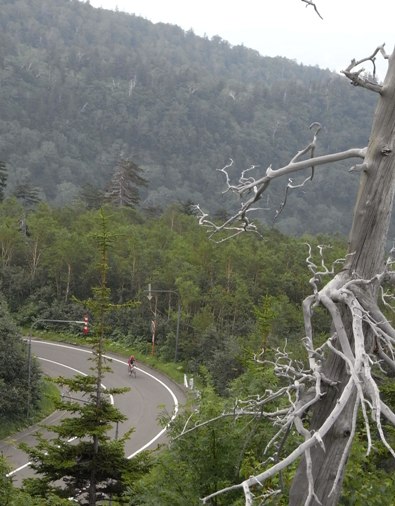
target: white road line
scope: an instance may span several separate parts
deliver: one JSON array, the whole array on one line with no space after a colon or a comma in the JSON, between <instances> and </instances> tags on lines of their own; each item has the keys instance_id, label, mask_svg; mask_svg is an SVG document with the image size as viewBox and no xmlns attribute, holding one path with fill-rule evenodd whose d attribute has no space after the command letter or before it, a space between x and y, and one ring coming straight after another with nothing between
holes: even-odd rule
<instances>
[{"instance_id":1,"label":"white road line","mask_svg":"<svg viewBox=\"0 0 395 506\"><path fill-rule=\"evenodd\" d=\"M49 362L60 366L71 370L75 372L84 376L88 376L85 373L76 369L61 363L47 359L40 357L36 357L43 361ZM7 474L6 477L9 477L26 468L30 466L31 462L30 461L25 464ZM70 439L69 438L68 442L71 442L77 438L74 437ZM113 396L111 396L112 398L112 404L114 404ZM102 384L103 388L107 388L103 385Z\"/></svg>"},{"instance_id":2,"label":"white road line","mask_svg":"<svg viewBox=\"0 0 395 506\"><path fill-rule=\"evenodd\" d=\"M156 381L168 391L171 396L173 400L174 406L174 412L171 421L174 419L178 412L179 408L179 403L177 398L173 391L170 389L171 388L158 378L146 371L137 367L136 368L137 370L148 376L152 379ZM92 351L84 348L81 348L77 346L73 346L56 343L49 342L37 340L32 340L32 342L68 349L77 350L84 353L92 354ZM127 362L108 355L104 355L102 356L110 360L115 361L122 364L127 365Z\"/></svg>"},{"instance_id":3,"label":"white road line","mask_svg":"<svg viewBox=\"0 0 395 506\"><path fill-rule=\"evenodd\" d=\"M174 410L169 425L177 415L179 408L179 403L175 394L168 385L167 385L161 380L150 373L138 367L135 368L155 381L156 381L168 391L172 398L174 405ZM77 346L73 346L37 340L32 340L31 342L74 350L84 353L92 354L92 351ZM146 449L158 439L166 432L168 425L161 430L158 434L139 449L126 458L130 459ZM61 363L40 357L37 357L41 360L53 363L62 367L64 367L82 375L87 376L87 374L83 372ZM11 476L24 469L30 465L30 461L22 466L8 473L7 476ZM127 362L108 355L103 355L103 357L113 361L127 365ZM114 404L113 396L111 396L112 400L110 401Z\"/></svg>"},{"instance_id":4,"label":"white road line","mask_svg":"<svg viewBox=\"0 0 395 506\"><path fill-rule=\"evenodd\" d=\"M39 360L51 363L73 371L80 375L87 376L87 374L74 368L58 362L48 359L41 357L37 357ZM109 395L110 399L110 403L114 406L114 398L112 394ZM104 388L103 389L107 390L107 387L103 384L100 385Z\"/></svg>"},{"instance_id":5,"label":"white road line","mask_svg":"<svg viewBox=\"0 0 395 506\"><path fill-rule=\"evenodd\" d=\"M6 477L10 477L22 470L30 466L31 462L30 461L28 462L22 466L19 466L21 467L15 469L7 474L6 473Z\"/></svg>"}]
</instances>

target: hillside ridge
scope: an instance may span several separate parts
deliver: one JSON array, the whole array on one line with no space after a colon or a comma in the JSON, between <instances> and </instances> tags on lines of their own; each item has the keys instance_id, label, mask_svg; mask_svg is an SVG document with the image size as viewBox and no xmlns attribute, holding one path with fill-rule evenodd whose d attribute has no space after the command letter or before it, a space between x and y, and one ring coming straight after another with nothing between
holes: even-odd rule
<instances>
[{"instance_id":1,"label":"hillside ridge","mask_svg":"<svg viewBox=\"0 0 395 506\"><path fill-rule=\"evenodd\" d=\"M148 208L163 208L173 202L196 202L217 214L227 213L238 201L222 194L225 183L218 170L232 158L235 162L235 179L241 170L253 164L264 170L268 166L279 167L310 141L309 125L317 120L324 126L318 150L322 153L367 145L375 99L362 90L355 90L340 76L327 70L300 65L285 58L265 57L243 46L232 46L218 36L208 39L169 24L151 22L135 15L98 9L75 0L1 0L0 89L0 160L6 161L9 174L9 193L21 182L28 181L40 189L41 197L56 205L66 205L76 198L84 185L106 188L119 158L131 159L142 168L149 185L142 195L142 205ZM287 233L347 232L357 178L347 174L347 165L340 165L324 174L318 170L315 184L292 195L278 226ZM265 206L271 209L260 217L269 224L283 198L284 187L274 185Z\"/></svg>"}]
</instances>

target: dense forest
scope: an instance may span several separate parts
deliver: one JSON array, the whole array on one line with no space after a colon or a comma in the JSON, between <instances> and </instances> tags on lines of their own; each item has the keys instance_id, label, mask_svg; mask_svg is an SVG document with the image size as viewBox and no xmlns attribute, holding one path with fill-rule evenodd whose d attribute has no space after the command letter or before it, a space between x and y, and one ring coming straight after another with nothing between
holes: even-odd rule
<instances>
[{"instance_id":1,"label":"dense forest","mask_svg":"<svg viewBox=\"0 0 395 506\"><path fill-rule=\"evenodd\" d=\"M294 238L262 227L263 239L256 234L240 236L231 241L219 244L208 241L205 230L197 226L195 217L183 206L171 206L158 216L139 212L130 207L105 206L100 212L81 205L59 208L40 202L28 211L13 196L0 203L1 289L5 299L0 306L0 357L10 356L11 350L22 364L25 352L15 325L29 327L36 318L59 319L79 319L88 309L82 302L91 296L91 288L98 285L100 274L100 252L97 247L97 237L100 232L100 213L106 216L109 235L108 287L114 304L132 301L132 305L108 313L109 329L107 339L124 344L141 358L151 353L150 323L153 303L157 304L158 325L156 355L164 362L174 361L176 324L179 301L181 308L179 344L177 362L184 372L195 375L201 393L173 424L170 433L175 439L167 451L152 456L143 476L135 477L127 488L121 504L146 505L172 505L199 504L200 497L253 472L263 459L264 449L275 429L263 419L221 419L181 438L176 437L188 418L197 423L218 416L238 398L258 395L262 390L279 387L282 380L275 376L273 362L276 349L291 349L296 361L303 360L302 344L303 324L300 302L311 290L306 260L309 242L317 262L321 261L319 245L325 244L324 257L329 264L344 255L345 245L343 240L325 236ZM344 490L343 506L372 504L380 489L392 495L391 467L384 449L378 444L374 458L368 461L364 453L363 426L351 460ZM21 376L19 367L14 370L2 369L0 419L25 418L27 376ZM8 493L23 498L10 504L62 504L34 489L17 491L10 488ZM269 504L286 504L286 493L292 474L292 469L269 486L283 488L284 494ZM327 314L317 311L314 317L319 332L324 333L328 325ZM241 505L239 494L232 494L217 500L216 505ZM32 410L36 409L39 401L39 373L35 368ZM383 386L388 403L393 402L393 386L383 378ZM267 366L258 365L252 357L263 348ZM148 301L147 294L148 283L158 292L156 301ZM355 492L355 484L362 476L365 485ZM6 395L13 380L15 384L14 395ZM50 328L51 324L42 322L34 328ZM20 216L25 216L25 227L19 227ZM177 477L182 476L185 484L180 488ZM35 499L26 499L27 490L34 495ZM75 333L81 335L82 329L76 328ZM291 434L286 445L294 441Z\"/></svg>"},{"instance_id":2,"label":"dense forest","mask_svg":"<svg viewBox=\"0 0 395 506\"><path fill-rule=\"evenodd\" d=\"M233 176L253 164L261 168L281 166L309 141L309 124L319 122L324 126L317 149L321 153L366 145L375 101L367 92L353 90L344 78L327 70L299 65L284 58L269 58L243 46L233 47L219 37L203 38L172 25L152 23L137 16L97 9L75 0L1 0L0 39L0 159L6 162L9 173L8 193L15 193L20 185L32 184L43 199L56 205L69 204L84 188L106 190L119 158L129 159L141 167L148 185L142 197L144 208L163 209L173 202L195 202L214 212L224 214L235 202L222 194L224 180L218 171L232 158L235 163ZM281 231L293 234L347 232L357 177L347 173L348 165L343 162L324 174L318 169L313 185L293 192L289 197L291 205L284 211L279 226ZM283 197L283 187L272 184L261 220L270 225Z\"/></svg>"},{"instance_id":3,"label":"dense forest","mask_svg":"<svg viewBox=\"0 0 395 506\"><path fill-rule=\"evenodd\" d=\"M187 372L194 372L204 363L212 375L219 391L225 392L229 380L238 375L242 367L238 357L241 344L255 330L258 312L267 310L272 314L273 346L280 343L283 336L291 340L300 334L303 322L299 308L300 302L309 291L308 274L305 264L307 253L306 241L318 243L320 238L289 238L274 230L266 230L264 240L257 235L244 237L221 245L210 242L204 230L197 225L196 218L179 206L172 206L158 217L147 216L129 207L107 207L109 227L113 236L108 281L114 303L136 302L136 306L114 314L109 339L121 339L145 353L151 337L150 326L152 311L147 295L148 284L155 290L174 291L157 295L158 320L157 353L169 360L174 360L174 335L178 304L181 303L180 339L178 360L187 364ZM98 211L79 206L55 208L43 202L27 213L23 230L19 227L20 218L27 212L14 197L0 204L0 237L1 253L0 287L18 324L28 327L37 317L49 319L81 319L86 308L79 302L89 298L93 287L97 285L99 254L94 246ZM329 258L342 257L343 245L340 240L321 239L332 246L328 251Z\"/></svg>"}]
</instances>

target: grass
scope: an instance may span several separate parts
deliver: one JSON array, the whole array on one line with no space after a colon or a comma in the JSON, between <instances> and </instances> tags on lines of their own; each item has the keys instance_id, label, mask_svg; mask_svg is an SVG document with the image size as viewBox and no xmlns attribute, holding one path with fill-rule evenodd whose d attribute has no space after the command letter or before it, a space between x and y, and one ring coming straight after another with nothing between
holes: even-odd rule
<instances>
[{"instance_id":1,"label":"grass","mask_svg":"<svg viewBox=\"0 0 395 506\"><path fill-rule=\"evenodd\" d=\"M56 385L46 379L42 379L42 393L38 408L35 412L33 416L28 419L30 420L14 422L9 420L2 422L0 420L0 439L3 439L29 426L42 420L53 412L55 408L55 401L60 398L60 393Z\"/></svg>"}]
</instances>

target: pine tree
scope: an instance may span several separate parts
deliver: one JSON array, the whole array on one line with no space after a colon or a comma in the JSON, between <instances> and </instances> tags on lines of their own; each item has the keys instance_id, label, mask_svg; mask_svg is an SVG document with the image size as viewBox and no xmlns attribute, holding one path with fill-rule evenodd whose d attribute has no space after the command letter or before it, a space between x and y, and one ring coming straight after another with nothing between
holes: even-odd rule
<instances>
[{"instance_id":1,"label":"pine tree","mask_svg":"<svg viewBox=\"0 0 395 506\"><path fill-rule=\"evenodd\" d=\"M89 184L85 184L87 185L82 186L81 190L78 196L78 201L82 202L87 209L99 209L103 205L104 197L104 191L96 186Z\"/></svg>"},{"instance_id":2,"label":"pine tree","mask_svg":"<svg viewBox=\"0 0 395 506\"><path fill-rule=\"evenodd\" d=\"M148 185L147 180L142 177L142 169L130 160L121 159L116 167L108 189L106 193L106 201L117 207L121 207L125 206L134 208L139 204L140 200L139 189Z\"/></svg>"},{"instance_id":3,"label":"pine tree","mask_svg":"<svg viewBox=\"0 0 395 506\"><path fill-rule=\"evenodd\" d=\"M97 236L101 254L100 268L101 276L100 285L93 289L93 298L84 302L95 322L93 329L92 362L91 375L86 376L78 375L70 379L57 378L55 383L68 388L74 399L63 399L58 403L58 408L70 413L71 417L63 419L58 425L46 427L57 435L53 440L46 440L42 435L38 435L38 445L34 448L23 446L32 461L32 468L43 477L25 480L26 489L33 495L45 496L49 491L61 497L76 497L80 504L96 505L98 501L114 497L119 497L126 491L128 476L143 474L148 468L148 453L143 453L129 461L124 455L124 443L130 436L132 429L119 439L111 439L109 432L112 427L127 418L109 401L109 396L123 393L128 389L116 388L103 390L103 375L110 370L104 359L103 350L108 313L115 308L110 301L110 290L107 286L108 250L111 239L103 212L100 211L101 229ZM84 402L75 399L82 392ZM76 442L70 442L70 438L78 438ZM63 480L63 484L59 485L59 480Z\"/></svg>"},{"instance_id":4,"label":"pine tree","mask_svg":"<svg viewBox=\"0 0 395 506\"><path fill-rule=\"evenodd\" d=\"M24 207L28 208L32 207L37 204L41 200L39 194L39 188L34 186L29 182L25 181L26 182L19 183L16 187L14 193L16 198L21 201Z\"/></svg>"}]
</instances>

